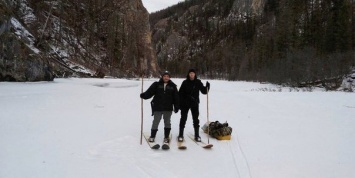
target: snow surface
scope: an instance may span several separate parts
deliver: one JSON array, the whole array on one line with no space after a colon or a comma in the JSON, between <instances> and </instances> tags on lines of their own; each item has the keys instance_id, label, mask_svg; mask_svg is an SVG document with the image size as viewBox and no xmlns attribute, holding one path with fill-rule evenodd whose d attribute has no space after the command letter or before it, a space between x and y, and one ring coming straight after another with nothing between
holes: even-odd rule
<instances>
[{"instance_id":1,"label":"snow surface","mask_svg":"<svg viewBox=\"0 0 355 178\"><path fill-rule=\"evenodd\" d=\"M0 83L0 178L69 178L166 177L188 177L263 178L333 178L337 177L348 178L355 177L355 119L355 97L354 93L317 91L311 92L289 92L289 89L271 85L247 82L210 81L211 89L209 96L209 116L211 121L227 122L233 127L232 140L226 141L208 140L215 146L210 150L203 149L190 140L186 140L187 150L177 150L176 141L172 141L170 150L151 150L145 141L140 146L141 101L139 97L141 90L141 80L110 79L57 79L53 82L19 83ZM144 100L144 131L149 132L152 118L149 104L150 100ZM207 119L206 96L201 94L200 118L202 125ZM180 113L172 115L172 129L173 139L177 136ZM185 132L193 132L191 115L189 114ZM157 140L162 140L164 123L160 122ZM155 79L146 79L144 83L144 90L148 88ZM183 79L172 79L179 87ZM202 139L207 142L207 136L201 131Z\"/></svg>"}]
</instances>

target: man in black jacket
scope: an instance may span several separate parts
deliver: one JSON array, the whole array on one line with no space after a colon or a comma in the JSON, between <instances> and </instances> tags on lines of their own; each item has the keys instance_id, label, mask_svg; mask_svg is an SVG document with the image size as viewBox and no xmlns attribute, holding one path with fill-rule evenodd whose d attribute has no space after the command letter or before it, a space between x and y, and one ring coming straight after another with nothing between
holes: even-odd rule
<instances>
[{"instance_id":1,"label":"man in black jacket","mask_svg":"<svg viewBox=\"0 0 355 178\"><path fill-rule=\"evenodd\" d=\"M199 118L199 92L201 91L202 94L207 94L207 90L209 91L210 86L209 82L206 82L206 87L202 84L201 80L197 79L196 71L194 69L190 69L188 72L186 80L184 80L179 90L180 105L181 113L181 117L179 127L179 132L178 141L182 142L184 138L183 135L185 126L187 119L188 112L191 108L192 117L193 121L193 125L195 133L195 140L200 142L202 140L201 139L199 135L199 126L200 128L198 116Z\"/></svg>"},{"instance_id":2,"label":"man in black jacket","mask_svg":"<svg viewBox=\"0 0 355 178\"><path fill-rule=\"evenodd\" d=\"M171 117L173 109L176 114L179 109L179 98L177 88L175 84L170 80L170 75L168 71L165 71L162 76L159 82L154 82L145 92L140 94L141 99L148 99L154 96L154 97L151 103L152 108L154 117L151 129L151 135L149 139L150 142L154 142L155 138L161 118L163 117L165 126L164 127L164 143L169 143L169 138L171 127Z\"/></svg>"}]
</instances>

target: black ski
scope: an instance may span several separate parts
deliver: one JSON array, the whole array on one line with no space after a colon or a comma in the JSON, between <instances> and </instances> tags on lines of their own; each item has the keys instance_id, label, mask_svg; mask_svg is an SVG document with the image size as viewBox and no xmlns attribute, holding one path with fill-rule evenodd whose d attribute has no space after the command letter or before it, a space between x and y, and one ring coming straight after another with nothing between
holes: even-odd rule
<instances>
[{"instance_id":1,"label":"black ski","mask_svg":"<svg viewBox=\"0 0 355 178\"><path fill-rule=\"evenodd\" d=\"M188 137L195 142L195 143L203 148L208 149L213 147L213 144L208 144L202 141L201 142L197 142L194 138L194 135L190 134L188 134Z\"/></svg>"},{"instance_id":2,"label":"black ski","mask_svg":"<svg viewBox=\"0 0 355 178\"><path fill-rule=\"evenodd\" d=\"M144 133L143 135L144 137L151 149L159 149L160 147L160 145L155 142L149 142L149 137L150 137L149 133Z\"/></svg>"}]
</instances>

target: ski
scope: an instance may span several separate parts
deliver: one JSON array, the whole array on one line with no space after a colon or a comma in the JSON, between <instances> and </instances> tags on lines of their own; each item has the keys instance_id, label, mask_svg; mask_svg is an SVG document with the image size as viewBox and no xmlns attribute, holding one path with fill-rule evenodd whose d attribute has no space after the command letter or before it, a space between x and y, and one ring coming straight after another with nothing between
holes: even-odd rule
<instances>
[{"instance_id":1,"label":"ski","mask_svg":"<svg viewBox=\"0 0 355 178\"><path fill-rule=\"evenodd\" d=\"M208 149L213 147L213 144L208 144L202 141L201 142L197 142L194 138L194 135L190 134L188 134L188 137L195 142L195 143L203 148Z\"/></svg>"},{"instance_id":2,"label":"ski","mask_svg":"<svg viewBox=\"0 0 355 178\"><path fill-rule=\"evenodd\" d=\"M180 142L178 141L177 140L178 149L184 150L188 148L184 145L184 143L185 141Z\"/></svg>"},{"instance_id":3,"label":"ski","mask_svg":"<svg viewBox=\"0 0 355 178\"><path fill-rule=\"evenodd\" d=\"M159 149L160 147L160 145L155 142L149 142L149 137L150 137L149 133L144 133L143 135L144 137L151 149Z\"/></svg>"},{"instance_id":4,"label":"ski","mask_svg":"<svg viewBox=\"0 0 355 178\"><path fill-rule=\"evenodd\" d=\"M165 141L163 139L162 148L163 150L167 150L170 149L170 146L172 134L170 134L169 137L169 143L168 144L163 142Z\"/></svg>"}]
</instances>

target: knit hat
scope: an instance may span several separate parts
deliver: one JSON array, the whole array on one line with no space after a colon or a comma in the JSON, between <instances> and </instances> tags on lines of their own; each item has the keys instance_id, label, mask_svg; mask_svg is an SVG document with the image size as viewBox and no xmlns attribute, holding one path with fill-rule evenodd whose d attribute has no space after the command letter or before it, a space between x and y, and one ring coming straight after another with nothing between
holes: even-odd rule
<instances>
[{"instance_id":1,"label":"knit hat","mask_svg":"<svg viewBox=\"0 0 355 178\"><path fill-rule=\"evenodd\" d=\"M163 77L164 75L168 75L170 78L170 74L169 71L164 71L161 76Z\"/></svg>"},{"instance_id":2,"label":"knit hat","mask_svg":"<svg viewBox=\"0 0 355 178\"><path fill-rule=\"evenodd\" d=\"M195 69L191 69L187 72L189 73L192 72L196 74L196 70Z\"/></svg>"},{"instance_id":3,"label":"knit hat","mask_svg":"<svg viewBox=\"0 0 355 178\"><path fill-rule=\"evenodd\" d=\"M196 70L192 68L193 69L189 69L189 70L186 77L187 79L191 78L189 76L190 72L196 73L195 74L195 79L197 79L197 77Z\"/></svg>"}]
</instances>

